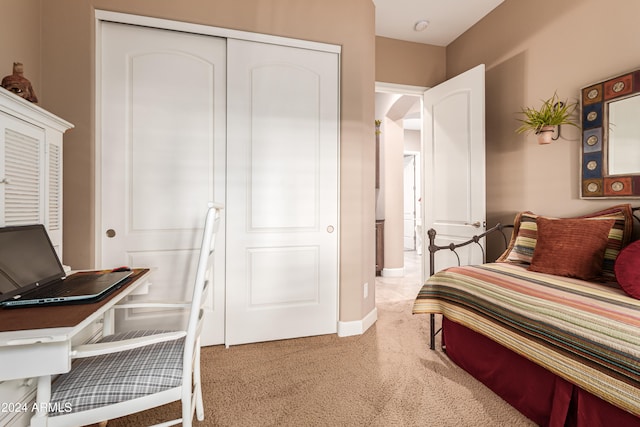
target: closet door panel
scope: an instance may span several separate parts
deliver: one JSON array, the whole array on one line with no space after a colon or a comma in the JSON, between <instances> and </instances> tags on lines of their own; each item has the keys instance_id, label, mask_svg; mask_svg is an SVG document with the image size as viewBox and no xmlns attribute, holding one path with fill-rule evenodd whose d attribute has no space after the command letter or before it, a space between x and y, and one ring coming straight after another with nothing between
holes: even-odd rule
<instances>
[{"instance_id":1,"label":"closet door panel","mask_svg":"<svg viewBox=\"0 0 640 427\"><path fill-rule=\"evenodd\" d=\"M208 201L224 202L225 180L226 40L214 37L103 21L100 27L101 35L100 146L100 211L99 232L100 256L98 267L111 268L123 265L152 268L153 274L149 294L135 298L154 300L190 300L207 206ZM202 342L206 345L224 343L224 251L217 251L214 289L208 296ZM153 311L136 309L126 311L115 325L119 330L153 328L175 329L183 322L182 311ZM217 237L219 245L224 246L224 228Z\"/></svg>"},{"instance_id":2,"label":"closet door panel","mask_svg":"<svg viewBox=\"0 0 640 427\"><path fill-rule=\"evenodd\" d=\"M229 39L228 52L228 118L227 231L230 238L227 242L227 345L332 333L337 331L338 234L338 54Z\"/></svg>"}]
</instances>

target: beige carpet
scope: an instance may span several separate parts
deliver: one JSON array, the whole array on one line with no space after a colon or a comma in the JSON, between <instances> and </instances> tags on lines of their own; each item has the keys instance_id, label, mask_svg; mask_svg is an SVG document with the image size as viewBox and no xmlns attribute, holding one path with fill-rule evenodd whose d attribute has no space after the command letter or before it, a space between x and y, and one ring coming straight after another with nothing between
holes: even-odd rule
<instances>
[{"instance_id":1,"label":"beige carpet","mask_svg":"<svg viewBox=\"0 0 640 427\"><path fill-rule=\"evenodd\" d=\"M420 286L415 258L409 257L407 262L408 276L402 279L378 279L376 286L378 321L364 335L344 338L333 335L237 346L226 349L221 345L202 349L203 391L205 402L205 421L194 425L211 426L529 426L534 424L453 363L440 351L428 350L428 317L411 315L412 302ZM109 427L146 425L179 417L179 403L108 422Z\"/></svg>"}]
</instances>

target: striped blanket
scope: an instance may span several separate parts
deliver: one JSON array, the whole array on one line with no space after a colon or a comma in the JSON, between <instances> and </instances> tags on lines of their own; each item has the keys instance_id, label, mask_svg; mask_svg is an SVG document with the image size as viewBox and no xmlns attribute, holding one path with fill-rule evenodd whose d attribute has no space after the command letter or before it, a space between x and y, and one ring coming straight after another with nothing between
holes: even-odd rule
<instances>
[{"instance_id":1,"label":"striped blanket","mask_svg":"<svg viewBox=\"0 0 640 427\"><path fill-rule=\"evenodd\" d=\"M439 313L454 321L488 337L600 398L640 417L640 300L630 297L617 287L528 271L525 267L507 263L494 263L476 266L452 267L433 275L422 288L414 302L413 313Z\"/></svg>"}]
</instances>

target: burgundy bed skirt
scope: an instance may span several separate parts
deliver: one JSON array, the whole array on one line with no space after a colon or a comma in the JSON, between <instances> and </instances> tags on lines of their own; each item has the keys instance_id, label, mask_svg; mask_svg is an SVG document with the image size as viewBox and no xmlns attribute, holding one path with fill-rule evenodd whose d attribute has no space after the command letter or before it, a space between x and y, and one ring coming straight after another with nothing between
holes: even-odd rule
<instances>
[{"instance_id":1,"label":"burgundy bed skirt","mask_svg":"<svg viewBox=\"0 0 640 427\"><path fill-rule=\"evenodd\" d=\"M443 340L446 340L446 353L451 360L480 381L531 420L542 426L573 426L582 427L605 426L640 426L640 418L614 406L568 382L516 353L498 344L490 339L448 319L443 318Z\"/></svg>"}]
</instances>

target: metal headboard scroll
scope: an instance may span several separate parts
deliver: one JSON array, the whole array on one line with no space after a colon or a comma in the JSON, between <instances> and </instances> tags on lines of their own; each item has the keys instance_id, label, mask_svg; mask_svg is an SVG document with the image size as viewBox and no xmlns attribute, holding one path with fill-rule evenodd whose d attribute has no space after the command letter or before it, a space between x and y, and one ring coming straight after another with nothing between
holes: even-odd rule
<instances>
[{"instance_id":1,"label":"metal headboard scroll","mask_svg":"<svg viewBox=\"0 0 640 427\"><path fill-rule=\"evenodd\" d=\"M472 244L476 244L481 249L483 262L486 262L486 254L483 245L480 244L480 240L493 233L498 232L503 236L505 250L508 244L508 240L504 230L505 229L515 227L512 225L503 225L499 223L498 224L482 233L478 235L474 235L467 241L457 244L452 243L444 246L439 246L435 244L436 230L432 228L428 230L429 243L430 271L430 276L433 276L435 272L435 253L440 250L448 249L455 254L458 262L458 266L460 266L460 257L456 250L462 247ZM430 349L435 350L435 336L441 332L442 328L435 330L435 314L431 313L430 316Z\"/></svg>"},{"instance_id":2,"label":"metal headboard scroll","mask_svg":"<svg viewBox=\"0 0 640 427\"><path fill-rule=\"evenodd\" d=\"M482 253L482 258L486 263L486 256L484 248L480 243L480 239L481 239L495 232L500 232L503 238L505 250L508 244L508 239L504 229L515 227L512 225L505 225L498 223L497 225L481 234L472 236L470 239L462 243L457 244L451 243L449 245L439 246L435 244L436 230L432 228L427 231L429 239L430 267L430 275L435 274L435 253L440 250L448 249L456 255L458 266L460 266L460 259L459 255L456 251L457 249L474 243L478 245ZM631 213L640 226L640 207L634 207Z\"/></svg>"},{"instance_id":3,"label":"metal headboard scroll","mask_svg":"<svg viewBox=\"0 0 640 427\"><path fill-rule=\"evenodd\" d=\"M435 253L440 250L448 249L454 253L457 259L458 265L460 267L460 257L456 250L460 248L471 244L475 244L481 249L483 262L486 261L486 255L484 247L480 242L481 239L495 232L500 232L503 238L505 249L508 244L507 234L506 236L504 229L515 227L512 225L505 225L498 223L498 224L482 233L478 235L474 235L468 240L462 243L457 244L451 243L449 245L439 246L435 244L436 230L432 228L428 230L430 261L430 275L435 274Z\"/></svg>"}]
</instances>

